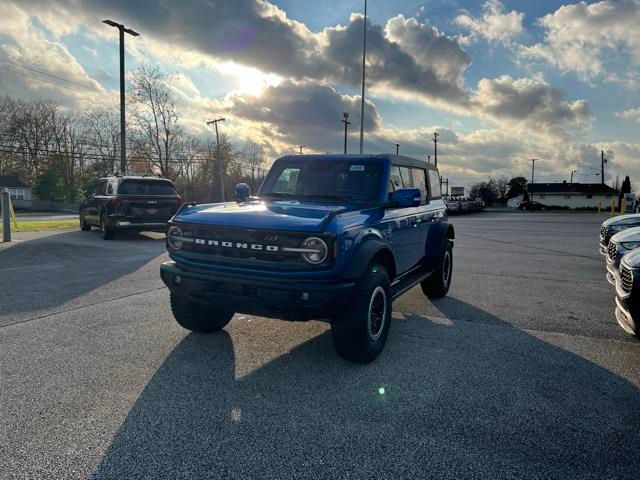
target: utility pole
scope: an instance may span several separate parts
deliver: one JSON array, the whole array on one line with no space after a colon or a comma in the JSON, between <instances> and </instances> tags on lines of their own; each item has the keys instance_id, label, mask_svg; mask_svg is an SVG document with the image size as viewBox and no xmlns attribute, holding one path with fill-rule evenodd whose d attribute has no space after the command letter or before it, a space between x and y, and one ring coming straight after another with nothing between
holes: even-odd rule
<instances>
[{"instance_id":1,"label":"utility pole","mask_svg":"<svg viewBox=\"0 0 640 480\"><path fill-rule=\"evenodd\" d=\"M139 33L127 28L122 24L117 23L111 20L104 20L103 23L119 29L119 45L120 67L120 138L121 162L120 169L122 174L126 174L126 149L125 126L125 43L125 33L129 34L135 37L139 36Z\"/></svg>"},{"instance_id":2,"label":"utility pole","mask_svg":"<svg viewBox=\"0 0 640 480\"><path fill-rule=\"evenodd\" d=\"M444 176L440 176L440 190L442 195L442 185L445 184L446 184L445 196L448 196L449 188L449 182L447 177L446 181L443 177Z\"/></svg>"},{"instance_id":3,"label":"utility pole","mask_svg":"<svg viewBox=\"0 0 640 480\"><path fill-rule=\"evenodd\" d=\"M223 170L221 154L219 138L218 123L220 122L224 122L226 118L219 118L206 122L207 126L212 124L215 126L216 138L216 158L218 166L217 171L218 169L219 185L222 203L226 201L224 181L224 174Z\"/></svg>"},{"instance_id":4,"label":"utility pole","mask_svg":"<svg viewBox=\"0 0 640 480\"><path fill-rule=\"evenodd\" d=\"M400 155L399 154L399 150L400 144L397 143L395 144L396 148L396 156Z\"/></svg>"},{"instance_id":5,"label":"utility pole","mask_svg":"<svg viewBox=\"0 0 640 480\"><path fill-rule=\"evenodd\" d=\"M362 75L362 82L361 105L360 140L359 153L363 155L364 122L365 98L365 78L366 56L366 49L367 27L367 0L365 0L364 20L363 47Z\"/></svg>"},{"instance_id":6,"label":"utility pole","mask_svg":"<svg viewBox=\"0 0 640 480\"><path fill-rule=\"evenodd\" d=\"M531 190L529 197L529 200L532 201L533 199L533 187L534 179L535 165L536 159L532 159L532 175L531 186L530 190Z\"/></svg>"},{"instance_id":7,"label":"utility pole","mask_svg":"<svg viewBox=\"0 0 640 480\"><path fill-rule=\"evenodd\" d=\"M604 152L602 149L601 154L601 182L603 186L605 183L604 170L604 166L607 162L607 160L604 156Z\"/></svg>"},{"instance_id":8,"label":"utility pole","mask_svg":"<svg viewBox=\"0 0 640 480\"><path fill-rule=\"evenodd\" d=\"M347 152L347 147L348 129L348 125L352 124L348 120L349 115L346 111L343 114L344 119L340 121L345 124L344 125L344 153L346 156Z\"/></svg>"},{"instance_id":9,"label":"utility pole","mask_svg":"<svg viewBox=\"0 0 640 480\"><path fill-rule=\"evenodd\" d=\"M434 132L433 143L434 141L434 164L436 168L437 166L437 146L439 134L436 132Z\"/></svg>"},{"instance_id":10,"label":"utility pole","mask_svg":"<svg viewBox=\"0 0 640 480\"><path fill-rule=\"evenodd\" d=\"M306 145L297 145L299 146L295 147L299 149L299 154L302 155L303 153L303 148L306 148Z\"/></svg>"}]
</instances>

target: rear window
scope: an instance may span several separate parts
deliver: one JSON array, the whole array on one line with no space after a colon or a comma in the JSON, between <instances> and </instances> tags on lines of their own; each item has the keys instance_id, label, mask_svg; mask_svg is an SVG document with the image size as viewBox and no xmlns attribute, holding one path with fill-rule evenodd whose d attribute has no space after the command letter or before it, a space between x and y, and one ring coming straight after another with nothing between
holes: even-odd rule
<instances>
[{"instance_id":1,"label":"rear window","mask_svg":"<svg viewBox=\"0 0 640 480\"><path fill-rule=\"evenodd\" d=\"M165 195L169 196L178 195L173 185L169 182L149 180L126 180L119 185L118 194L129 195Z\"/></svg>"}]
</instances>

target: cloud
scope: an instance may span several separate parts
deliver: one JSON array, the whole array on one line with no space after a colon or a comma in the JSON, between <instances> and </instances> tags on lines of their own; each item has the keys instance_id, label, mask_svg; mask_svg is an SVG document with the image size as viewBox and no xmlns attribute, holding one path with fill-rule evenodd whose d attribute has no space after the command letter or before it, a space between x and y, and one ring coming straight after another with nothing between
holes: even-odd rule
<instances>
[{"instance_id":1,"label":"cloud","mask_svg":"<svg viewBox=\"0 0 640 480\"><path fill-rule=\"evenodd\" d=\"M361 77L363 17L359 14L352 14L347 25L327 28L320 32L312 32L303 24L287 17L285 12L270 3L260 0L213 1L185 0L176 4L155 0L136 2L86 0L78 14L82 20L69 23L86 26L106 36L106 28L97 19L114 17L138 30L144 38L148 37L167 45L220 60L228 60L286 78L330 82L353 86L359 85ZM464 71L472 60L454 39L416 20L399 16L389 20L385 27L368 23L368 83L377 88L387 88L392 82L395 90L433 102L463 104L467 93L462 87ZM19 6L34 15L52 22L50 11L70 12L74 3L70 1L23 0ZM56 34L55 26L51 25L52 34Z\"/></svg>"},{"instance_id":2,"label":"cloud","mask_svg":"<svg viewBox=\"0 0 640 480\"><path fill-rule=\"evenodd\" d=\"M640 31L637 27L640 22L640 2L632 0L621 0L611 1L607 0L591 4L584 2L560 7L556 11L541 18L537 23L545 30L544 42L528 47L522 47L519 53L521 58L529 60L533 59L541 60L565 72L572 71L577 72L583 80L591 80L599 76L609 77L607 66L609 60L625 58L633 72L633 77L637 77L636 69L640 60ZM621 79L616 77L610 77L613 82Z\"/></svg>"},{"instance_id":3,"label":"cloud","mask_svg":"<svg viewBox=\"0 0 640 480\"><path fill-rule=\"evenodd\" d=\"M84 69L62 43L48 39L41 31L33 26L31 17L12 4L1 4L0 9L0 82L3 86L3 93L18 97L33 96L47 97L64 102L66 107L79 108L101 100L109 100L108 96L102 87Z\"/></svg>"},{"instance_id":4,"label":"cloud","mask_svg":"<svg viewBox=\"0 0 640 480\"><path fill-rule=\"evenodd\" d=\"M335 151L341 148L343 136L340 121L343 117L343 112L350 112L351 132L359 131L360 119L360 97L342 95L330 86L309 82L296 82L288 80L278 85L265 88L260 96L244 95L232 95L225 101L228 114L240 119L260 124L268 130L271 138L276 138L285 145L305 144L317 151ZM365 127L368 136L381 128L382 120L375 105L371 101L367 101L365 112Z\"/></svg>"},{"instance_id":5,"label":"cloud","mask_svg":"<svg viewBox=\"0 0 640 480\"><path fill-rule=\"evenodd\" d=\"M620 112L616 112L615 115L620 118L629 119L635 120L640 122L640 107L634 107L636 108L632 108L624 110Z\"/></svg>"},{"instance_id":6,"label":"cloud","mask_svg":"<svg viewBox=\"0 0 640 480\"><path fill-rule=\"evenodd\" d=\"M469 32L469 36L460 37L463 44L473 43L483 38L491 43L496 43L509 44L522 34L524 30L523 26L524 14L516 11L505 12L504 6L502 2L498 0L487 0L483 6L483 15L479 18L474 18L468 13L461 14L454 19L454 24L458 25Z\"/></svg>"},{"instance_id":7,"label":"cloud","mask_svg":"<svg viewBox=\"0 0 640 480\"><path fill-rule=\"evenodd\" d=\"M551 86L539 77L515 79L506 74L496 79L484 79L479 82L473 98L478 114L516 131L522 133L527 131L539 136L543 135L558 139L565 140L573 136L585 134L593 119L593 115L587 102L583 100L568 101L566 92Z\"/></svg>"}]
</instances>

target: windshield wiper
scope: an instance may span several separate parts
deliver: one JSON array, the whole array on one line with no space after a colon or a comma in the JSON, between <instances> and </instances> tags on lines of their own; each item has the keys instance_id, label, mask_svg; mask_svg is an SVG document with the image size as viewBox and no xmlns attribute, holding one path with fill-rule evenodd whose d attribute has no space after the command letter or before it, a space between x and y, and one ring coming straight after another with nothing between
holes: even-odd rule
<instances>
[{"instance_id":1,"label":"windshield wiper","mask_svg":"<svg viewBox=\"0 0 640 480\"><path fill-rule=\"evenodd\" d=\"M292 195L288 193L280 192L267 192L260 194L259 197L270 198L277 198L288 199L292 197Z\"/></svg>"},{"instance_id":2,"label":"windshield wiper","mask_svg":"<svg viewBox=\"0 0 640 480\"><path fill-rule=\"evenodd\" d=\"M332 201L351 201L351 197L337 195L331 194L310 194L308 195L301 195L302 198L309 199L334 200Z\"/></svg>"}]
</instances>

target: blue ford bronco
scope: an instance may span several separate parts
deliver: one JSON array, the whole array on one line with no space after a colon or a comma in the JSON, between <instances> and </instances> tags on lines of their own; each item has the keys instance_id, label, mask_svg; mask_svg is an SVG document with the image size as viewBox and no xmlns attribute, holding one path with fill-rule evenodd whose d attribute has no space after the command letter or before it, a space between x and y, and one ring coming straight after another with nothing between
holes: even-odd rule
<instances>
[{"instance_id":1,"label":"blue ford bronco","mask_svg":"<svg viewBox=\"0 0 640 480\"><path fill-rule=\"evenodd\" d=\"M166 243L171 260L161 265L161 278L170 290L171 309L178 323L186 329L201 333L210 333L224 328L236 312L292 320L329 320L336 351L351 361L369 363L380 354L385 344L391 323L392 301L419 283L427 297L436 298L447 295L452 277L454 229L447 221L446 206L441 198L439 174L434 166L413 158L393 155L296 155L282 157L276 160L254 198L245 183L236 186L236 202L201 205L185 204L169 222Z\"/></svg>"}]
</instances>

